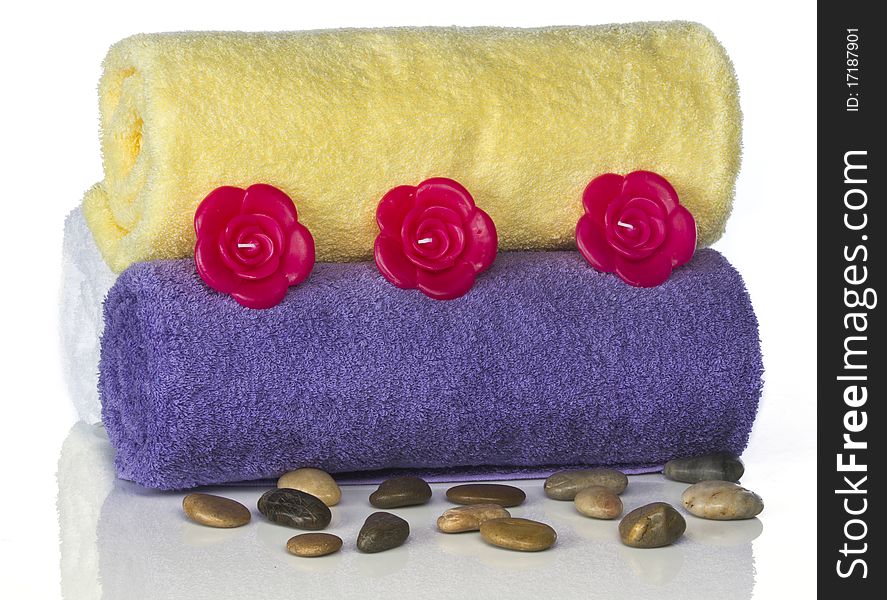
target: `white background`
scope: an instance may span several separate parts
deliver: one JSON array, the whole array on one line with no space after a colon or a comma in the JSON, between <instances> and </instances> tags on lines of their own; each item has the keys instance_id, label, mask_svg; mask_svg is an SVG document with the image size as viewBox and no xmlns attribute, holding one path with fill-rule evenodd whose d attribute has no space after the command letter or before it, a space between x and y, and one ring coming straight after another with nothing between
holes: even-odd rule
<instances>
[{"instance_id":1,"label":"white background","mask_svg":"<svg viewBox=\"0 0 887 600\"><path fill-rule=\"evenodd\" d=\"M53 598L59 595L59 558L54 476L61 442L75 418L61 378L57 324L63 218L77 204L86 188L102 178L98 136L97 84L102 59L110 43L135 32L195 29L278 30L397 25L482 25L529 26L679 19L701 21L715 32L733 59L739 79L744 120L744 153L733 215L724 238L716 245L745 276L759 317L766 368L766 390L761 410L745 460L749 471L743 483L765 497L764 532L754 543L758 598L811 597L815 578L815 226L816 222L815 155L815 3L742 2L622 1L601 3L542 0L535 2L307 2L220 1L205 3L155 1L136 4L123 2L6 3L3 10L0 152L3 183L0 223L2 344L0 414L0 596L7 598Z\"/></svg>"}]
</instances>

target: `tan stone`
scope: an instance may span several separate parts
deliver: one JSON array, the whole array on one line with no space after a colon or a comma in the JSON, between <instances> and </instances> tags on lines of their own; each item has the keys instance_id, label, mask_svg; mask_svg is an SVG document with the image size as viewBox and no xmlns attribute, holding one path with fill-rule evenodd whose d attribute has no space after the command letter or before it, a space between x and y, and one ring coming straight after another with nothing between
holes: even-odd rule
<instances>
[{"instance_id":1,"label":"tan stone","mask_svg":"<svg viewBox=\"0 0 887 600\"><path fill-rule=\"evenodd\" d=\"M614 519L620 516L623 510L623 504L618 495L609 488L602 486L592 486L580 490L575 496L574 501L577 511L586 516L598 519Z\"/></svg>"},{"instance_id":2,"label":"tan stone","mask_svg":"<svg viewBox=\"0 0 887 600\"><path fill-rule=\"evenodd\" d=\"M713 480L696 483L687 488L682 495L682 503L689 512L698 517L715 520L733 520L750 519L761 513L764 507L763 500L755 493L733 482Z\"/></svg>"},{"instance_id":3,"label":"tan stone","mask_svg":"<svg viewBox=\"0 0 887 600\"><path fill-rule=\"evenodd\" d=\"M437 520L437 526L440 531L446 533L455 533L478 530L483 522L490 519L511 517L510 513L500 505L494 504L473 504L450 509L444 512Z\"/></svg>"},{"instance_id":4,"label":"tan stone","mask_svg":"<svg viewBox=\"0 0 887 600\"><path fill-rule=\"evenodd\" d=\"M578 492L584 488L596 485L607 487L616 494L621 494L626 488L629 480L625 474L617 470L602 468L591 468L593 469L569 470L557 472L546 479L544 486L544 491L548 497L558 500L573 500Z\"/></svg>"},{"instance_id":5,"label":"tan stone","mask_svg":"<svg viewBox=\"0 0 887 600\"><path fill-rule=\"evenodd\" d=\"M286 473L279 478L277 484L277 488L286 488L299 490L310 494L318 498L328 506L335 506L341 499L341 490L332 477L324 471L316 468L301 468Z\"/></svg>"},{"instance_id":6,"label":"tan stone","mask_svg":"<svg viewBox=\"0 0 887 600\"><path fill-rule=\"evenodd\" d=\"M335 535L326 533L307 533L291 537L287 543L287 551L297 556L306 557L316 557L323 556L334 553L341 549L343 543L342 539Z\"/></svg>"},{"instance_id":7,"label":"tan stone","mask_svg":"<svg viewBox=\"0 0 887 600\"><path fill-rule=\"evenodd\" d=\"M251 513L245 506L235 500L213 495L198 493L193 493L184 497L182 504L185 514L192 520L203 525L219 528L230 528L239 527L248 523L251 519Z\"/></svg>"},{"instance_id":8,"label":"tan stone","mask_svg":"<svg viewBox=\"0 0 887 600\"><path fill-rule=\"evenodd\" d=\"M493 545L509 549L528 552L542 551L551 547L556 541L557 535L554 529L547 524L527 519L511 517L486 520L480 526L480 533L484 540Z\"/></svg>"}]
</instances>

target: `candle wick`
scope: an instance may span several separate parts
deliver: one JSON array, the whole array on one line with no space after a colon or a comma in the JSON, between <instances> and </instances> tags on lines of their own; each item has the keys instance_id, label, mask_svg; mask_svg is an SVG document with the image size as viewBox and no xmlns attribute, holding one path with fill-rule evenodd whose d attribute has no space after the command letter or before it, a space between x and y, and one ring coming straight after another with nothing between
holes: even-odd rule
<instances>
[{"instance_id":1,"label":"candle wick","mask_svg":"<svg viewBox=\"0 0 887 600\"><path fill-rule=\"evenodd\" d=\"M617 225L626 228L630 230L634 230L636 228L632 225L618 220Z\"/></svg>"},{"instance_id":2,"label":"candle wick","mask_svg":"<svg viewBox=\"0 0 887 600\"><path fill-rule=\"evenodd\" d=\"M416 242L421 245L421 244L425 244L433 242L433 238L429 237L428 237L417 240L419 241Z\"/></svg>"},{"instance_id":3,"label":"candle wick","mask_svg":"<svg viewBox=\"0 0 887 600\"><path fill-rule=\"evenodd\" d=\"M248 248L253 249L257 247L256 243L238 243L237 246L239 248Z\"/></svg>"}]
</instances>

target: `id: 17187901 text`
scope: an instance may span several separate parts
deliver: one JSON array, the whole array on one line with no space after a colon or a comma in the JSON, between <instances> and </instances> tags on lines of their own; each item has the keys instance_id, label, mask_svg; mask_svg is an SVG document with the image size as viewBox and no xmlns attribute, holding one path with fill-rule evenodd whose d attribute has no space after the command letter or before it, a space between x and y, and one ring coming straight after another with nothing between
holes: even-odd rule
<instances>
[{"instance_id":1,"label":"id: 17187901 text","mask_svg":"<svg viewBox=\"0 0 887 600\"><path fill-rule=\"evenodd\" d=\"M859 64L860 60L859 55L859 37L858 28L848 28L846 38L846 84L848 88L848 95L846 101L846 110L849 112L858 112L860 104L859 89Z\"/></svg>"}]
</instances>

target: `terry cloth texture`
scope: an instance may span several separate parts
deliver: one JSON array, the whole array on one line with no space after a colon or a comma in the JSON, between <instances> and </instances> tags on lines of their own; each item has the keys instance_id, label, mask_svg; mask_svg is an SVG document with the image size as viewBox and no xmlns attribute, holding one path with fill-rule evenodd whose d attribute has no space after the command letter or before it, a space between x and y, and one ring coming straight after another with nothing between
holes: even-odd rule
<instances>
[{"instance_id":1,"label":"terry cloth texture","mask_svg":"<svg viewBox=\"0 0 887 600\"><path fill-rule=\"evenodd\" d=\"M102 301L117 277L102 258L83 217L82 211L78 207L66 217L64 233L60 318L63 369L70 394L80 419L88 423L100 422L101 412L98 394L99 343L104 324L102 316Z\"/></svg>"},{"instance_id":2,"label":"terry cloth texture","mask_svg":"<svg viewBox=\"0 0 887 600\"><path fill-rule=\"evenodd\" d=\"M376 205L388 189L441 175L459 180L496 223L501 250L574 248L574 229L582 212L581 193L590 180L605 172L655 171L669 179L697 221L700 247L720 237L730 210L740 154L740 113L736 79L726 52L707 28L690 22L666 22L600 26L529 29L475 28L413 28L275 33L193 33L136 35L110 48L99 89L105 179L85 194L84 212L104 257L117 273L136 261L189 257L194 247L193 216L197 204L216 186L268 183L285 190L297 203L301 221L313 232L319 261L363 261L372 257Z\"/></svg>"},{"instance_id":3,"label":"terry cloth texture","mask_svg":"<svg viewBox=\"0 0 887 600\"><path fill-rule=\"evenodd\" d=\"M333 473L403 468L426 469L599 465L629 469L659 465L674 457L720 450L741 453L747 442L761 391L762 364L755 315L740 275L718 252L705 249L658 288L639 289L589 267L577 252L502 253L466 296L447 302L434 301L417 292L397 289L382 278L371 263L318 264L307 282L290 290L282 304L265 311L250 310L204 286L190 260L138 262L120 276L106 299L99 382L104 424L116 449L117 476L153 488L176 489L208 484L275 477L292 468L311 465Z\"/></svg>"}]
</instances>

